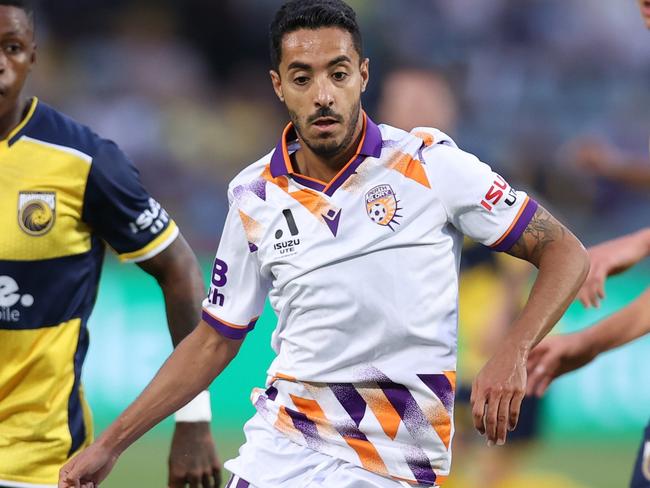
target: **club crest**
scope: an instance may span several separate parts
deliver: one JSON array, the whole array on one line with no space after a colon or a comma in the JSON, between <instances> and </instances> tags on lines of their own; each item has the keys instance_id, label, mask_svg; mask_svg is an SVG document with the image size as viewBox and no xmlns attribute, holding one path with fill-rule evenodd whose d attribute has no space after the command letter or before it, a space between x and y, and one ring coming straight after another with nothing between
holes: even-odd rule
<instances>
[{"instance_id":1,"label":"club crest","mask_svg":"<svg viewBox=\"0 0 650 488\"><path fill-rule=\"evenodd\" d=\"M21 229L30 236L41 236L50 231L54 224L56 213L56 192L20 192L18 202L18 222Z\"/></svg>"},{"instance_id":2,"label":"club crest","mask_svg":"<svg viewBox=\"0 0 650 488\"><path fill-rule=\"evenodd\" d=\"M402 209L398 205L398 201L395 194L390 185L385 184L374 187L366 193L365 198L366 206L366 210L369 217L376 224L388 227L394 231L393 225L399 225L396 219L402 217L397 212Z\"/></svg>"}]
</instances>

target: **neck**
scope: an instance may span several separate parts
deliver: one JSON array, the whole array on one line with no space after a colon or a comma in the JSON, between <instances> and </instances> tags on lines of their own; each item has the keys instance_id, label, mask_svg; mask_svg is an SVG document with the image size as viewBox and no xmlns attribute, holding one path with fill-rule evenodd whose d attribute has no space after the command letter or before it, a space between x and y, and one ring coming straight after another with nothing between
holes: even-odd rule
<instances>
[{"instance_id":1,"label":"neck","mask_svg":"<svg viewBox=\"0 0 650 488\"><path fill-rule=\"evenodd\" d=\"M9 135L20 123L27 114L31 105L31 100L25 101L17 101L12 108L0 116L0 140L6 139Z\"/></svg>"},{"instance_id":2,"label":"neck","mask_svg":"<svg viewBox=\"0 0 650 488\"><path fill-rule=\"evenodd\" d=\"M350 143L339 152L331 156L323 156L316 153L309 148L305 143L301 141L301 149L294 153L296 166L299 173L304 175L327 183L331 181L350 160L354 156L363 135L363 114L361 111L355 127L354 134Z\"/></svg>"}]
</instances>

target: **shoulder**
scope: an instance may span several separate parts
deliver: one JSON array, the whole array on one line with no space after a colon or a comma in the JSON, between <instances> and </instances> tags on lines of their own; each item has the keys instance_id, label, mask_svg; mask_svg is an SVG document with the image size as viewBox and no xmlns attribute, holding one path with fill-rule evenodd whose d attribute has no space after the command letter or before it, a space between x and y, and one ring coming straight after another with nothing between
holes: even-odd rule
<instances>
[{"instance_id":1,"label":"shoulder","mask_svg":"<svg viewBox=\"0 0 650 488\"><path fill-rule=\"evenodd\" d=\"M228 186L228 193L229 199L232 203L233 198L246 190L255 191L255 187L264 186L266 181L264 175L269 172L268 168L272 157L273 151L272 151L267 154L253 163L247 166L238 173L230 182Z\"/></svg>"},{"instance_id":2,"label":"shoulder","mask_svg":"<svg viewBox=\"0 0 650 488\"><path fill-rule=\"evenodd\" d=\"M41 101L37 101L36 107L32 116L25 126L15 137L17 139L26 138L35 142L50 146L51 148L69 152L75 152L92 160L108 141L100 137L87 126L78 122L66 115Z\"/></svg>"}]
</instances>

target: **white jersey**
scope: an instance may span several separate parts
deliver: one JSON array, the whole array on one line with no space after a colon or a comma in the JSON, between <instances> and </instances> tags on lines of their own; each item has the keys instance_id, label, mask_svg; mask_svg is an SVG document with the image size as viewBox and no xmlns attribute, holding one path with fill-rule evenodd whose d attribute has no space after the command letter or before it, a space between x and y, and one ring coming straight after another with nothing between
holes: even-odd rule
<instances>
[{"instance_id":1,"label":"white jersey","mask_svg":"<svg viewBox=\"0 0 650 488\"><path fill-rule=\"evenodd\" d=\"M275 150L240 173L229 186L230 209L215 262L210 293L204 304L203 319L228 338L243 338L254 326L268 296L278 319L271 346L277 355L269 369L266 388L253 391L252 399L259 414L295 442L395 479L427 485L438 483L449 473L456 363L458 276L463 234L497 250L508 250L521 235L538 206L522 192L516 191L476 157L458 149L450 138L436 129L420 128L409 133L386 125L378 126L364 115L364 134L355 155L328 185L293 172L289 154L299 148L294 129L289 124Z\"/></svg>"}]
</instances>

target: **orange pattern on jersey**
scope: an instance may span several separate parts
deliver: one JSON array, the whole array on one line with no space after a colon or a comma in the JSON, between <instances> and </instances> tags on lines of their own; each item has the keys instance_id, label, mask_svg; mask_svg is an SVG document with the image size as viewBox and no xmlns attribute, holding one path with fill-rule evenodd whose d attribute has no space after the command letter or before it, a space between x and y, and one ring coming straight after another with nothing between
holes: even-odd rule
<instances>
[{"instance_id":1,"label":"orange pattern on jersey","mask_svg":"<svg viewBox=\"0 0 650 488\"><path fill-rule=\"evenodd\" d=\"M332 438L338 437L338 434L326 417L324 412L318 402L314 400L305 398L290 394L290 398L298 410L299 411L307 416L316 426L321 436Z\"/></svg>"},{"instance_id":2,"label":"orange pattern on jersey","mask_svg":"<svg viewBox=\"0 0 650 488\"><path fill-rule=\"evenodd\" d=\"M278 412L277 418L274 427L278 429L281 433L282 432L295 442L299 442L296 440L302 437L301 432L294 427L293 421L287 412L285 407L281 406Z\"/></svg>"},{"instance_id":3,"label":"orange pattern on jersey","mask_svg":"<svg viewBox=\"0 0 650 488\"><path fill-rule=\"evenodd\" d=\"M249 242L255 244L259 244L263 228L260 224L241 210L239 210L239 215L246 235Z\"/></svg>"},{"instance_id":4,"label":"orange pattern on jersey","mask_svg":"<svg viewBox=\"0 0 650 488\"><path fill-rule=\"evenodd\" d=\"M426 132L420 131L412 133L415 137L422 139L425 146L428 147L434 144L435 140L435 139L432 134Z\"/></svg>"},{"instance_id":5,"label":"orange pattern on jersey","mask_svg":"<svg viewBox=\"0 0 650 488\"><path fill-rule=\"evenodd\" d=\"M430 189L431 187L428 178L421 162L414 158L409 154L398 151L388 160L388 167L400 173L406 177L413 180Z\"/></svg>"},{"instance_id":6,"label":"orange pattern on jersey","mask_svg":"<svg viewBox=\"0 0 650 488\"><path fill-rule=\"evenodd\" d=\"M357 388L357 390L374 414L386 435L393 441L397 434L401 421L399 414L388 400L382 390L378 388Z\"/></svg>"},{"instance_id":7,"label":"orange pattern on jersey","mask_svg":"<svg viewBox=\"0 0 650 488\"><path fill-rule=\"evenodd\" d=\"M272 381L278 380L284 380L292 382L297 382L297 378L294 377L283 373L278 372L272 377Z\"/></svg>"},{"instance_id":8,"label":"orange pattern on jersey","mask_svg":"<svg viewBox=\"0 0 650 488\"><path fill-rule=\"evenodd\" d=\"M378 452L374 446L370 441L344 436L343 437L346 442L358 455L363 467L368 470L388 477L388 471L386 466Z\"/></svg>"},{"instance_id":9,"label":"orange pattern on jersey","mask_svg":"<svg viewBox=\"0 0 650 488\"><path fill-rule=\"evenodd\" d=\"M271 174L270 169L270 165L266 165L261 177L277 186L297 201L315 217L325 223L321 218L323 214L327 214L328 211L333 208L327 200L318 192L308 189L304 189L293 191L289 191L289 184L287 176L281 176L274 178Z\"/></svg>"},{"instance_id":10,"label":"orange pattern on jersey","mask_svg":"<svg viewBox=\"0 0 650 488\"><path fill-rule=\"evenodd\" d=\"M452 427L450 415L441 404L430 413L426 412L428 419L432 426L447 449L449 449Z\"/></svg>"},{"instance_id":11,"label":"orange pattern on jersey","mask_svg":"<svg viewBox=\"0 0 650 488\"><path fill-rule=\"evenodd\" d=\"M456 372L454 371L443 371L443 373L450 383L454 392L456 391Z\"/></svg>"}]
</instances>

